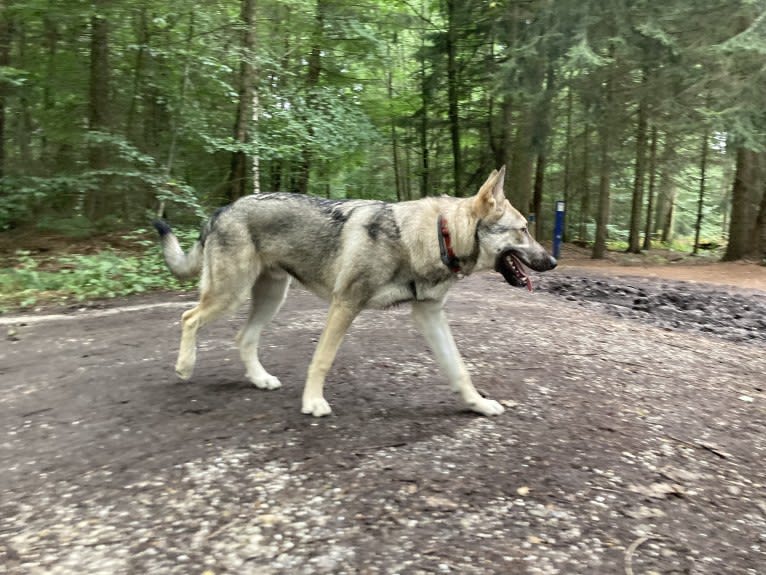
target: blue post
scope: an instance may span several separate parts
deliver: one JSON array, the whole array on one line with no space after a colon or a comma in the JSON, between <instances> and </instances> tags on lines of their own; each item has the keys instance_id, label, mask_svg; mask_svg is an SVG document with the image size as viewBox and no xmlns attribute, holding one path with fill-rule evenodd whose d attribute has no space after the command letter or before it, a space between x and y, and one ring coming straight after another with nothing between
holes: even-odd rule
<instances>
[{"instance_id":1,"label":"blue post","mask_svg":"<svg viewBox=\"0 0 766 575\"><path fill-rule=\"evenodd\" d=\"M562 241L564 228L565 208L565 201L557 201L556 205L555 222L553 244L553 255L557 260L560 256L560 249Z\"/></svg>"}]
</instances>

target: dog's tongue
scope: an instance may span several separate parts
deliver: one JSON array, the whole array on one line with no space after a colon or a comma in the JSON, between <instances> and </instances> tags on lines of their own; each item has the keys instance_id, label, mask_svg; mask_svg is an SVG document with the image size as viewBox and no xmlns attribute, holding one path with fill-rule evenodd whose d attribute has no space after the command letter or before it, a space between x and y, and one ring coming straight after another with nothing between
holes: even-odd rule
<instances>
[{"instance_id":1,"label":"dog's tongue","mask_svg":"<svg viewBox=\"0 0 766 575\"><path fill-rule=\"evenodd\" d=\"M526 285L527 290L532 293L533 287L531 279L527 272L529 272L517 257L511 256L512 260L515 265L515 267L522 276L522 278Z\"/></svg>"}]
</instances>

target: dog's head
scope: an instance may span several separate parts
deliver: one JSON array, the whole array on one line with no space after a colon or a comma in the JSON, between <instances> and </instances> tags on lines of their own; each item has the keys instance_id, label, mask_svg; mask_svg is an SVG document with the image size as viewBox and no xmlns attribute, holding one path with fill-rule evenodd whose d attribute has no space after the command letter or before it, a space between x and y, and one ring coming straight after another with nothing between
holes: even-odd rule
<instances>
[{"instance_id":1,"label":"dog's head","mask_svg":"<svg viewBox=\"0 0 766 575\"><path fill-rule=\"evenodd\" d=\"M556 267L557 261L528 233L527 220L510 203L505 197L504 188L505 166L498 170L493 171L476 195L471 199L473 215L478 219L476 235L479 241L480 251L477 267L487 269L493 268L502 274L508 283L514 286L531 288L531 281L527 273L527 268L540 272L551 270Z\"/></svg>"}]
</instances>

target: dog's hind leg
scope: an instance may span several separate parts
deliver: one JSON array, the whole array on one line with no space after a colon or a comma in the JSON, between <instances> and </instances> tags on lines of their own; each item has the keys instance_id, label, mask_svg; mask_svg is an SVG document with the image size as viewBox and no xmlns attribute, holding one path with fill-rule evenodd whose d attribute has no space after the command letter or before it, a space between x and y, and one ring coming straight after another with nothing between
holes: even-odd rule
<instances>
[{"instance_id":1,"label":"dog's hind leg","mask_svg":"<svg viewBox=\"0 0 766 575\"><path fill-rule=\"evenodd\" d=\"M319 417L331 414L331 409L323 395L324 382L345 334L359 310L355 307L347 303L334 299L330 307L325 328L320 338L308 370L308 374L302 398L302 413Z\"/></svg>"},{"instance_id":2,"label":"dog's hind leg","mask_svg":"<svg viewBox=\"0 0 766 575\"><path fill-rule=\"evenodd\" d=\"M185 312L182 316L182 336L175 370L180 378L186 380L191 377L196 359L196 337L199 329L222 315L233 310L242 303L249 287L253 284L260 271L260 264L255 257L254 249L225 250L209 241L205 249L206 260L203 269L200 285L200 300L197 306Z\"/></svg>"},{"instance_id":3,"label":"dog's hind leg","mask_svg":"<svg viewBox=\"0 0 766 575\"><path fill-rule=\"evenodd\" d=\"M258 350L260 335L263 329L276 315L283 303L290 283L290 276L283 272L264 272L255 282L251 291L251 308L247 323L238 334L237 339L241 357L246 366L248 379L258 388L267 389L278 389L281 385L279 379L268 373L259 361Z\"/></svg>"},{"instance_id":4,"label":"dog's hind leg","mask_svg":"<svg viewBox=\"0 0 766 575\"><path fill-rule=\"evenodd\" d=\"M417 326L424 336L435 355L438 363L448 378L451 387L454 391L459 392L470 409L484 415L500 415L505 409L496 401L482 397L473 385L470 376L452 336L441 302L422 301L413 303L412 308L413 318Z\"/></svg>"}]
</instances>

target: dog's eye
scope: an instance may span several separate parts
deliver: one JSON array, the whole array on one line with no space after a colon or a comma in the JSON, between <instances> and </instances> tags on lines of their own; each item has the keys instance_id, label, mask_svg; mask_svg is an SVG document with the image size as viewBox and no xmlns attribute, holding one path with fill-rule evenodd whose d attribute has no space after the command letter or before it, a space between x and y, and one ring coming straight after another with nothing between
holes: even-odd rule
<instances>
[{"instance_id":1,"label":"dog's eye","mask_svg":"<svg viewBox=\"0 0 766 575\"><path fill-rule=\"evenodd\" d=\"M525 234L528 233L528 228L526 227L522 227L520 230L521 232Z\"/></svg>"}]
</instances>

